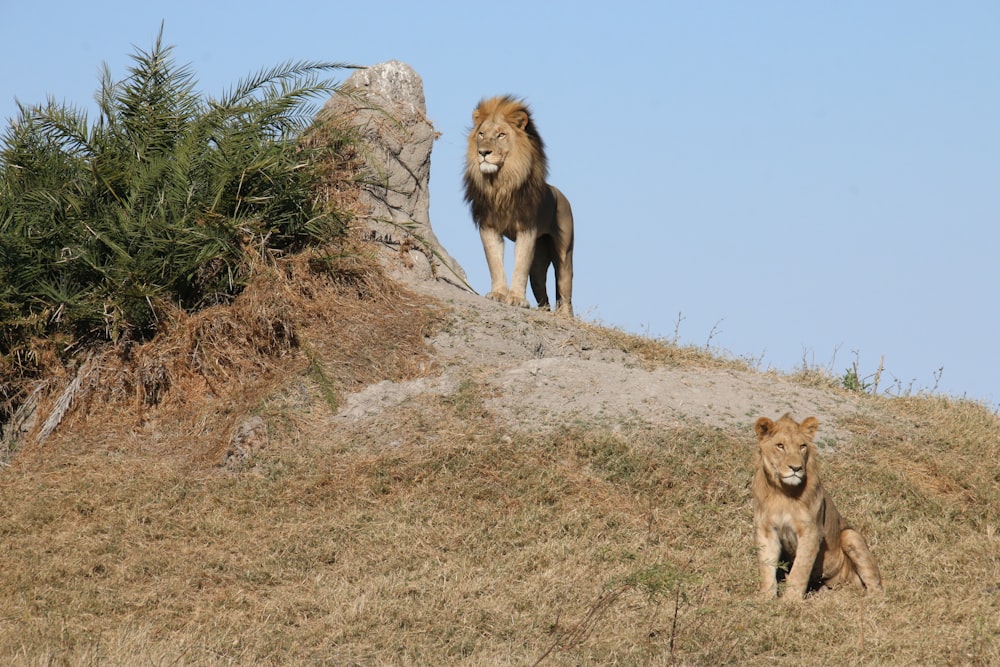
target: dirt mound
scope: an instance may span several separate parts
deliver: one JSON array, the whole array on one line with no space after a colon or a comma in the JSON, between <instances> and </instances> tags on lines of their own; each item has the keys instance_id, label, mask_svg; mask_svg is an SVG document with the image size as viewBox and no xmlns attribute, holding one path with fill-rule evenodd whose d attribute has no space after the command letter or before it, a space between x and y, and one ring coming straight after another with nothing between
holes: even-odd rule
<instances>
[{"instance_id":1,"label":"dirt mound","mask_svg":"<svg viewBox=\"0 0 1000 667\"><path fill-rule=\"evenodd\" d=\"M754 420L760 416L779 416L787 411L801 418L814 414L823 424L820 441L829 447L846 435L836 424L860 409L860 403L849 393L804 387L778 374L754 372L738 363L725 363L707 353L682 355L683 351L663 344L661 354L667 362L650 362L648 354L627 349L628 335L539 311L512 308L439 282L419 280L410 275L408 288L452 306L446 327L429 339L444 369L440 375L401 382L384 381L349 396L337 418L351 420L376 415L388 406L401 404L423 394L446 395L454 392L462 378L473 376L493 390L488 406L515 428L537 430L572 422L636 420L667 426L699 422L750 436Z\"/></svg>"}]
</instances>

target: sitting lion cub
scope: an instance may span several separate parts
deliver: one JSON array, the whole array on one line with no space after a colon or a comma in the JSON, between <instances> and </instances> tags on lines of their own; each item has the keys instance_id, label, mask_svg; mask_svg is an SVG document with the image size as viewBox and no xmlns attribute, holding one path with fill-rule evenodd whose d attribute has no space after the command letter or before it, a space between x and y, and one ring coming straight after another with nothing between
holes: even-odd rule
<instances>
[{"instance_id":1,"label":"sitting lion cub","mask_svg":"<svg viewBox=\"0 0 1000 667\"><path fill-rule=\"evenodd\" d=\"M777 596L777 568L780 561L792 561L784 596L792 600L802 600L808 586L832 588L842 583L860 583L870 591L882 591L879 569L862 535L847 524L822 486L813 438L820 424L815 417L809 417L799 424L787 413L776 422L764 417L757 420L755 427L759 442L752 485L754 520L762 595L771 598Z\"/></svg>"}]
</instances>

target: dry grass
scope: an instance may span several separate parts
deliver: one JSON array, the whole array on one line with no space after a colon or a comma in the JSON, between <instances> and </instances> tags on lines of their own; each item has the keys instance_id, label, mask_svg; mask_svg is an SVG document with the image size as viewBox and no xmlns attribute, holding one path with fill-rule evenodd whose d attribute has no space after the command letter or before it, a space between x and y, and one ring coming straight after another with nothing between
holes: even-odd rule
<instances>
[{"instance_id":1,"label":"dry grass","mask_svg":"<svg viewBox=\"0 0 1000 667\"><path fill-rule=\"evenodd\" d=\"M335 274L317 270L318 257L305 257L275 273L233 309L195 316L146 348L129 350L130 363L104 361L102 379L45 443L26 447L0 475L0 657L12 665L345 665L1000 664L1000 443L997 417L976 404L937 398L869 399L863 415L844 425L856 436L822 461L824 477L842 512L866 533L889 590L884 598L868 598L853 590L820 593L797 606L758 600L751 531L749 439L702 427L660 430L638 423L566 424L528 436L509 429L489 412L473 373L453 396L420 398L384 413L377 423L342 423L330 411L344 391L379 379L411 377L434 369L422 339L439 315L367 267ZM236 472L217 464L235 426L249 414L267 423L267 443ZM167 377L152 401L151 379Z\"/></svg>"},{"instance_id":2,"label":"dry grass","mask_svg":"<svg viewBox=\"0 0 1000 667\"><path fill-rule=\"evenodd\" d=\"M70 407L59 429L91 432L95 423L118 431L142 430L156 435L151 445L158 455L179 454L185 461L211 465L219 460L240 422L255 412L263 400L305 373L322 388L328 406L334 410L343 393L382 379L408 379L426 373L435 366L424 338L441 321L442 311L387 278L358 242L307 251L258 270L256 279L231 305L215 306L190 315L178 310L163 315L170 321L152 341L142 345L127 344L98 352L80 368L59 368L53 354L48 380L38 395L36 414L22 442L29 443L21 457L47 456L45 422ZM179 449L164 451L161 441L183 431L190 435Z\"/></svg>"},{"instance_id":3,"label":"dry grass","mask_svg":"<svg viewBox=\"0 0 1000 667\"><path fill-rule=\"evenodd\" d=\"M738 370L749 370L749 365L744 361L715 354L709 348L690 345L683 346L661 339L655 339L627 332L614 327L596 326L581 322L581 328L585 328L596 337L603 339L610 345L624 352L633 354L650 366L660 365L711 368L730 368Z\"/></svg>"}]
</instances>

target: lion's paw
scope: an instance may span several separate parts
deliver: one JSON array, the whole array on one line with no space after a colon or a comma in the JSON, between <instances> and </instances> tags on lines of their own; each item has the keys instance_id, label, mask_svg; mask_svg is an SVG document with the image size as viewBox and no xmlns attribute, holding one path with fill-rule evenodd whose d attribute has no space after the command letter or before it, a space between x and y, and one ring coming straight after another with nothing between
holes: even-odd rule
<instances>
[{"instance_id":1,"label":"lion's paw","mask_svg":"<svg viewBox=\"0 0 1000 667\"><path fill-rule=\"evenodd\" d=\"M514 306L524 308L529 308L530 305L526 298L518 296L514 294L509 294L506 299L506 304Z\"/></svg>"},{"instance_id":2,"label":"lion's paw","mask_svg":"<svg viewBox=\"0 0 1000 667\"><path fill-rule=\"evenodd\" d=\"M785 590L787 591L777 599L783 604L794 606L798 605L804 602L804 595L799 592Z\"/></svg>"},{"instance_id":3,"label":"lion's paw","mask_svg":"<svg viewBox=\"0 0 1000 667\"><path fill-rule=\"evenodd\" d=\"M492 291L485 295L487 299L488 299L502 303L506 303L508 296L506 292Z\"/></svg>"}]
</instances>

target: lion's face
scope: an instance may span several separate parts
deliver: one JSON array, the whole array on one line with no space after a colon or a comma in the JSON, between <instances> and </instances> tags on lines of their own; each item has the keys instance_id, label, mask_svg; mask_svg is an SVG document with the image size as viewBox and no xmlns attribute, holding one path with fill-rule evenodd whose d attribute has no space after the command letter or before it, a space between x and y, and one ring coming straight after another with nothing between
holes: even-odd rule
<instances>
[{"instance_id":1,"label":"lion's face","mask_svg":"<svg viewBox=\"0 0 1000 667\"><path fill-rule=\"evenodd\" d=\"M800 425L787 415L775 422L763 416L756 422L755 429L759 439L759 451L763 470L773 482L784 487L794 488L805 483L808 463L813 448L812 439L820 423L813 416L804 420Z\"/></svg>"},{"instance_id":2,"label":"lion's face","mask_svg":"<svg viewBox=\"0 0 1000 667\"><path fill-rule=\"evenodd\" d=\"M500 169L511 150L514 129L508 123L491 118L482 122L474 133L479 169L484 174L494 174Z\"/></svg>"},{"instance_id":3,"label":"lion's face","mask_svg":"<svg viewBox=\"0 0 1000 667\"><path fill-rule=\"evenodd\" d=\"M470 159L476 160L481 173L487 175L496 174L501 168L512 153L517 150L518 142L524 142L524 131L530 119L528 113L523 105L512 103L507 105L484 108L482 104L473 111L474 129L469 137Z\"/></svg>"}]
</instances>

